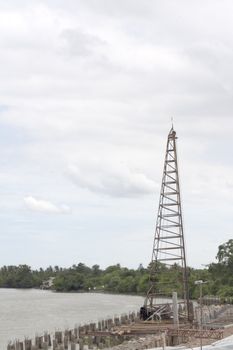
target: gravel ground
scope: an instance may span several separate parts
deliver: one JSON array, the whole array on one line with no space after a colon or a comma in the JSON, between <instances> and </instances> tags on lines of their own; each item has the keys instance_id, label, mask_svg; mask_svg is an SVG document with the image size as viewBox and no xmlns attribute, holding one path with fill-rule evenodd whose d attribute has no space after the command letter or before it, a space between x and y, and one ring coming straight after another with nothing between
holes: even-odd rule
<instances>
[{"instance_id":1,"label":"gravel ground","mask_svg":"<svg viewBox=\"0 0 233 350\"><path fill-rule=\"evenodd\" d=\"M164 348L159 347L155 348L155 344L156 336L150 335L149 336L141 337L126 341L121 344L111 348L111 349L116 350L135 350L152 349L157 350L162 349ZM175 347L170 347L166 346L166 350L187 349L192 349L200 346L200 339L191 336L188 342ZM224 338L229 337L227 336L233 335L233 326L224 329ZM212 344L216 342L216 340L214 339L204 339L203 338L202 343L203 346ZM233 350L233 346L232 344L232 348ZM109 349L104 349L107 350Z\"/></svg>"},{"instance_id":2,"label":"gravel ground","mask_svg":"<svg viewBox=\"0 0 233 350\"><path fill-rule=\"evenodd\" d=\"M191 349L200 345L200 339L192 337L189 341L188 343L183 344L181 345L185 345L186 348L190 348ZM223 337L225 338L231 335L233 335L233 326L223 329L224 333ZM216 340L214 339L203 339L202 342L203 346L205 345L209 345L216 342ZM232 344L232 348L233 350L233 346Z\"/></svg>"}]
</instances>

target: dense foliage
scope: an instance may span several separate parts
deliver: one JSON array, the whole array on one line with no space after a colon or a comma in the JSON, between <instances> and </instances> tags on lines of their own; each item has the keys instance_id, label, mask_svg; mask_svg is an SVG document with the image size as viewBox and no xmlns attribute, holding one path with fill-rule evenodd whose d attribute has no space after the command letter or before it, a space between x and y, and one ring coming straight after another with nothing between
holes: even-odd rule
<instances>
[{"instance_id":1,"label":"dense foliage","mask_svg":"<svg viewBox=\"0 0 233 350\"><path fill-rule=\"evenodd\" d=\"M121 267L119 264L107 267L106 269L100 269L99 264L89 267L82 263L80 263L69 268L61 268L57 266L45 269L33 270L28 265L10 266L3 266L0 270L0 287L5 288L38 288L42 286L46 280L53 278L53 284L52 289L60 292L67 291L77 291L81 292L92 291L100 291L116 293L145 294L148 288L149 272L150 265L147 269L140 265L138 269L129 269L125 267ZM219 246L217 256L217 262L210 264L206 269L196 269L188 268L189 279L190 297L194 298L198 297L199 292L194 283L195 280L201 279L209 282L204 287L204 293L207 294L217 295L221 297L233 297L233 239ZM174 285L174 289L179 290L179 279L180 269L176 264L168 270L162 263L159 267L160 271L160 280L166 283L166 278Z\"/></svg>"}]
</instances>

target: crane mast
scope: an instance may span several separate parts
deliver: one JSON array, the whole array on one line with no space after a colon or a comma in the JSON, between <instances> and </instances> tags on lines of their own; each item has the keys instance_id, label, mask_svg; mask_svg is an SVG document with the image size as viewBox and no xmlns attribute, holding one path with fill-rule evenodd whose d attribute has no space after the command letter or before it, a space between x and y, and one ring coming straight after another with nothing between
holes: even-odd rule
<instances>
[{"instance_id":1,"label":"crane mast","mask_svg":"<svg viewBox=\"0 0 233 350\"><path fill-rule=\"evenodd\" d=\"M178 293L179 317L185 320L189 320L189 307L188 284L183 224L180 190L177 156L177 150L176 143L177 137L172 125L172 127L168 135L164 165L156 226L154 238L151 262L149 266L150 270L149 286L144 305L141 309L141 318L145 319L168 319L172 317L172 311L171 296L174 291Z\"/></svg>"}]
</instances>

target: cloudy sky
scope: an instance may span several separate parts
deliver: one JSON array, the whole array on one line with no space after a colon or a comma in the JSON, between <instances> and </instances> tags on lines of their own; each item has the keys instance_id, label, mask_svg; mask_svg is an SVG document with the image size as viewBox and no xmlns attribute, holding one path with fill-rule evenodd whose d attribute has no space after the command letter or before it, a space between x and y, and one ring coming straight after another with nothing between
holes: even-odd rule
<instances>
[{"instance_id":1,"label":"cloudy sky","mask_svg":"<svg viewBox=\"0 0 233 350\"><path fill-rule=\"evenodd\" d=\"M130 267L137 267L141 262L146 266L150 261L167 135L173 118L178 137L178 148L188 262L190 266L200 267L215 260L218 245L233 237L233 168L232 164L233 106L233 2L222 0L146 0L35 0L0 0L0 224L0 265L27 263L34 267L53 265L68 266L81 261L89 265L97 263L102 267L117 263Z\"/></svg>"}]
</instances>

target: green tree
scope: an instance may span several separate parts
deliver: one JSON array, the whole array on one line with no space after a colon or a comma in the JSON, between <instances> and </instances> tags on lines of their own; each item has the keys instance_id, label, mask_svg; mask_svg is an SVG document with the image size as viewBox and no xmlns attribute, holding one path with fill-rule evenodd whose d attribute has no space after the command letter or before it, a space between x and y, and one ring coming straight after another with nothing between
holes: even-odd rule
<instances>
[{"instance_id":1,"label":"green tree","mask_svg":"<svg viewBox=\"0 0 233 350\"><path fill-rule=\"evenodd\" d=\"M229 266L229 265L233 266L233 239L230 239L225 243L219 246L218 248L218 252L216 257L218 260L218 262L227 266Z\"/></svg>"}]
</instances>

